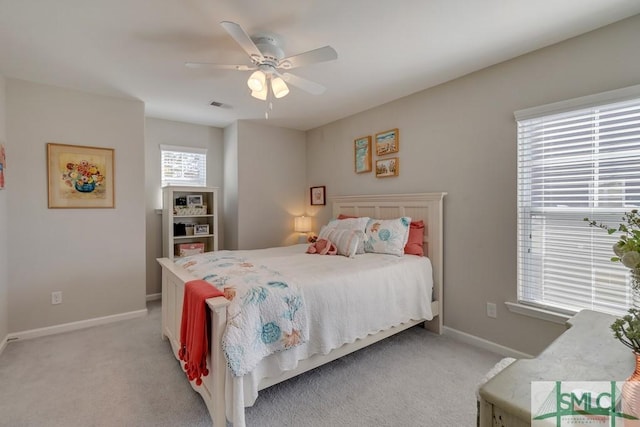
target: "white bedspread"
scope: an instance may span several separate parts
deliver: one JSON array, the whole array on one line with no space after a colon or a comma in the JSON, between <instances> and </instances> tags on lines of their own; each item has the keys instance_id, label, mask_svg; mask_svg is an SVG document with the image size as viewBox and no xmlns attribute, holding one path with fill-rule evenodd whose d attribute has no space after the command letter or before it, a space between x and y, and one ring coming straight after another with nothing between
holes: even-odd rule
<instances>
[{"instance_id":1,"label":"white bedspread","mask_svg":"<svg viewBox=\"0 0 640 427\"><path fill-rule=\"evenodd\" d=\"M228 372L226 383L227 418L233 421L234 426L244 426L244 407L253 405L258 395L259 384L262 379L277 376L283 372L297 368L298 362L316 354L325 354L345 344L411 320L432 320L431 306L433 281L431 264L428 258L411 255L399 256L367 253L350 258L342 256L313 255L305 253L307 246L303 244L286 247L233 252L238 256L277 271L300 287L305 301L309 326L309 338L307 342L285 351L273 354L262 360L253 371L241 377L235 377Z\"/></svg>"},{"instance_id":2,"label":"white bedspread","mask_svg":"<svg viewBox=\"0 0 640 427\"><path fill-rule=\"evenodd\" d=\"M181 258L175 262L198 278L205 280L222 291L231 301L227 309L226 327L222 340L222 347L229 367L235 376L241 376L251 371L265 357L276 352L280 352L304 342L308 339L308 326L302 293L296 284L276 270L267 267L249 258L238 256L237 252L223 250Z\"/></svg>"}]
</instances>

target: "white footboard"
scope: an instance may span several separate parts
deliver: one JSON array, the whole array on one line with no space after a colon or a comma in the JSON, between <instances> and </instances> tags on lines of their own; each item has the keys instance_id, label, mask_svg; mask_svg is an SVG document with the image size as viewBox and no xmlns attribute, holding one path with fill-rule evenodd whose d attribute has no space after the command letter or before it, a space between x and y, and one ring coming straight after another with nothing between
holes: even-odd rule
<instances>
[{"instance_id":1,"label":"white footboard","mask_svg":"<svg viewBox=\"0 0 640 427\"><path fill-rule=\"evenodd\" d=\"M206 300L211 313L211 328L209 336L210 352L207 358L207 364L210 374L201 378L203 383L199 386L190 380L191 387L201 395L207 407L212 419L214 427L226 427L225 406L225 379L227 367L224 355L220 345L223 332L226 326L226 308L230 302L223 297L217 297ZM180 348L180 331L182 315L183 297L185 283L194 279L168 258L162 258L158 260L162 268L162 333L170 342L175 357L179 359L178 352Z\"/></svg>"}]
</instances>

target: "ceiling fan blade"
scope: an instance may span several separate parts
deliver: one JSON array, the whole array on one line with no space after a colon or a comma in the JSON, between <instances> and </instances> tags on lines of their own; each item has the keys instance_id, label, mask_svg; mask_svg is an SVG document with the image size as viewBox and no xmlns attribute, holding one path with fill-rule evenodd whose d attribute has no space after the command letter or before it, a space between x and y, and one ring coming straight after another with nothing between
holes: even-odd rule
<instances>
[{"instance_id":1,"label":"ceiling fan blade","mask_svg":"<svg viewBox=\"0 0 640 427\"><path fill-rule=\"evenodd\" d=\"M289 73L283 73L279 74L286 82L303 90L310 93L315 95L319 95L325 92L326 88L320 84Z\"/></svg>"},{"instance_id":2,"label":"ceiling fan blade","mask_svg":"<svg viewBox=\"0 0 640 427\"><path fill-rule=\"evenodd\" d=\"M337 59L338 56L336 51L330 46L325 46L320 48L319 48L296 55L284 58L279 62L278 67L285 69L290 69L298 67Z\"/></svg>"},{"instance_id":3,"label":"ceiling fan blade","mask_svg":"<svg viewBox=\"0 0 640 427\"><path fill-rule=\"evenodd\" d=\"M208 63L192 62L186 62L185 65L186 67L195 69L204 68L229 70L248 71L255 70L259 67L254 66L240 65L229 65Z\"/></svg>"},{"instance_id":4,"label":"ceiling fan blade","mask_svg":"<svg viewBox=\"0 0 640 427\"><path fill-rule=\"evenodd\" d=\"M244 30L241 26L233 22L227 21L222 21L220 24L251 58L255 63L264 59L262 54L250 37Z\"/></svg>"}]
</instances>

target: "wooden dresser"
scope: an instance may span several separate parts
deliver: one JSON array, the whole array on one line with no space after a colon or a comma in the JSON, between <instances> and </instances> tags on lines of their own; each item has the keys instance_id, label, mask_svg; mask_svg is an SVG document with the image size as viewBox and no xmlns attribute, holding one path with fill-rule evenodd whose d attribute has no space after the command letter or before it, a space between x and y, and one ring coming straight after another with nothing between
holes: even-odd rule
<instances>
[{"instance_id":1,"label":"wooden dresser","mask_svg":"<svg viewBox=\"0 0 640 427\"><path fill-rule=\"evenodd\" d=\"M633 373L635 365L635 359L632 351L614 338L610 326L616 317L589 310L583 310L567 321L568 329L538 356L532 359L519 359L490 380L480 388L480 427L519 427L531 425L531 381L623 381Z\"/></svg>"}]
</instances>

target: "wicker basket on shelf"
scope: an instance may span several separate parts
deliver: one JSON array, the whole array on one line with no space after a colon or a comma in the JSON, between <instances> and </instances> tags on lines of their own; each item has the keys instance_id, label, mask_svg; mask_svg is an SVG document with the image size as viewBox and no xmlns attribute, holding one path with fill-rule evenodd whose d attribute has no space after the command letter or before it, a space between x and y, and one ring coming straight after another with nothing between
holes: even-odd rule
<instances>
[{"instance_id":1,"label":"wicker basket on shelf","mask_svg":"<svg viewBox=\"0 0 640 427\"><path fill-rule=\"evenodd\" d=\"M203 206L174 206L174 215L179 216L207 215L207 205Z\"/></svg>"}]
</instances>

